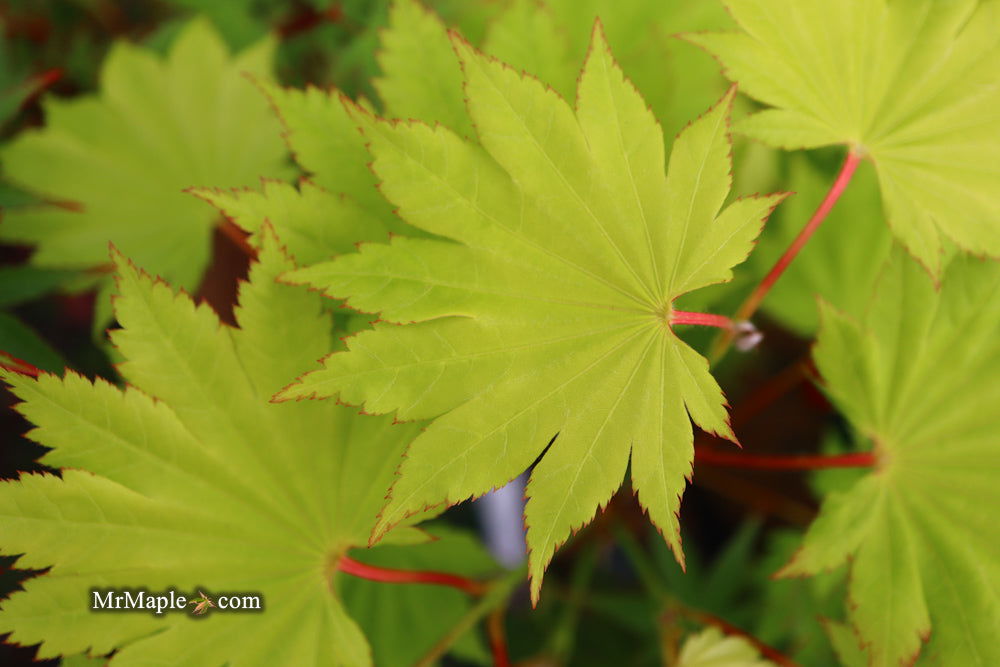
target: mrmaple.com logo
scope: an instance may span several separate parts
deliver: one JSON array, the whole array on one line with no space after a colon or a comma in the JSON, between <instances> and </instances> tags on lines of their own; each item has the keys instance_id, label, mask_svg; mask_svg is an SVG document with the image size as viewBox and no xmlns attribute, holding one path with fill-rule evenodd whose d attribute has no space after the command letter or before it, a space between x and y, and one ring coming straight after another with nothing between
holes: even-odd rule
<instances>
[{"instance_id":1,"label":"mrmaple.com logo","mask_svg":"<svg viewBox=\"0 0 1000 667\"><path fill-rule=\"evenodd\" d=\"M181 595L175 589L153 594L143 589L96 589L91 591L91 611L140 611L151 612L155 615L161 615L166 612L188 610L195 615L203 615L210 610L229 611L263 611L263 597L257 593L219 594L210 596L199 589L197 595Z\"/></svg>"}]
</instances>

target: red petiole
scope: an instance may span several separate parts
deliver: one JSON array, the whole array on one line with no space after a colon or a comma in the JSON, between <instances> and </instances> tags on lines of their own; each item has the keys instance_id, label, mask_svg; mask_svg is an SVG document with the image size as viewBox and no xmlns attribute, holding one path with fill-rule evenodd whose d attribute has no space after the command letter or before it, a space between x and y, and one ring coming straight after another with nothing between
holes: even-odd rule
<instances>
[{"instance_id":1,"label":"red petiole","mask_svg":"<svg viewBox=\"0 0 1000 667\"><path fill-rule=\"evenodd\" d=\"M401 570L380 567L359 562L347 556L342 556L339 561L338 567L340 571L360 578L387 583L420 583L447 586L455 588L472 595L481 595L485 593L488 587L486 583L457 575L442 572Z\"/></svg>"},{"instance_id":2,"label":"red petiole","mask_svg":"<svg viewBox=\"0 0 1000 667\"><path fill-rule=\"evenodd\" d=\"M697 325L714 327L726 330L732 330L734 326L733 322L730 318L720 315L707 313L673 310L671 313L671 325Z\"/></svg>"},{"instance_id":3,"label":"red petiole","mask_svg":"<svg viewBox=\"0 0 1000 667\"><path fill-rule=\"evenodd\" d=\"M42 371L37 367L6 352L0 351L0 368L1 368L34 378L38 378Z\"/></svg>"},{"instance_id":4,"label":"red petiole","mask_svg":"<svg viewBox=\"0 0 1000 667\"><path fill-rule=\"evenodd\" d=\"M709 448L695 448L695 462L711 465L741 468L771 470L811 470L831 468L872 467L877 464L875 453L865 452L837 455L794 455L788 456L722 452Z\"/></svg>"},{"instance_id":5,"label":"red petiole","mask_svg":"<svg viewBox=\"0 0 1000 667\"><path fill-rule=\"evenodd\" d=\"M862 158L862 154L854 147L851 147L832 186L819 206L803 228L770 270L738 309L733 319L737 321L746 321L750 319L771 289L829 214L849 184ZM722 335L712 349L710 357L713 361L719 359L725 352L734 338L731 330Z\"/></svg>"}]
</instances>

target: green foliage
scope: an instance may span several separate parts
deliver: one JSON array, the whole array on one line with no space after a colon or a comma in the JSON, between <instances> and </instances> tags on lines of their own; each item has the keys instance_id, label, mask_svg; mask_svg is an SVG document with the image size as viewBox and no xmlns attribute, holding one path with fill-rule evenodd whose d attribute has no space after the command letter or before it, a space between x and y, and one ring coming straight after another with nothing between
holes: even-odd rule
<instances>
[{"instance_id":1,"label":"green foliage","mask_svg":"<svg viewBox=\"0 0 1000 667\"><path fill-rule=\"evenodd\" d=\"M268 405L267 397L331 345L331 327L316 295L274 282L276 276L294 266L281 252L273 235L264 234L260 260L241 292L237 329L221 327L215 314L144 275L118 254L117 318L123 327L112 336L126 360L119 368L130 385L122 391L104 381L92 382L70 371L63 379L46 374L35 380L7 373L5 379L23 402L18 409L37 426L31 437L52 449L43 461L63 469L60 476L29 474L0 486L0 512L5 520L4 553L21 555L19 567L51 569L49 574L30 580L3 605L0 629L22 644L42 641L41 657L87 651L96 656L118 648L114 663L133 664L170 656L187 664L259 664L261 652L284 664L306 664L321 654L348 665L370 661L367 641L340 601L337 561L351 546L365 545L398 454L420 424L394 425L389 418L363 418L334 403ZM207 584L215 591L259 591L264 595L266 614L220 615L207 624L183 614L100 614L86 609L91 589L110 587L194 590ZM468 604L462 595L435 597L436 614L412 630L413 651L443 633ZM370 628L370 595L402 611L428 593L354 587L350 600ZM417 552L409 563L453 565L456 558L465 558L465 570L482 571L489 561L456 537L460 550L453 555L444 544L422 558ZM386 539L411 542L410 528Z\"/></svg>"},{"instance_id":2,"label":"green foliage","mask_svg":"<svg viewBox=\"0 0 1000 667\"><path fill-rule=\"evenodd\" d=\"M283 175L285 154L266 103L242 74L267 75L274 45L269 39L232 58L216 33L203 21L194 21L181 33L164 60L126 42L115 43L102 68L100 95L68 100L47 99L45 129L24 132L0 153L6 176L14 183L53 200L75 202L73 206L34 206L8 211L0 228L0 240L37 245L32 264L46 269L98 269L106 264L109 241L149 270L191 292L197 288L210 258L212 229L219 219L212 208L182 192L186 188L199 185L237 186L254 182L262 175Z\"/></svg>"},{"instance_id":3,"label":"green foliage","mask_svg":"<svg viewBox=\"0 0 1000 667\"><path fill-rule=\"evenodd\" d=\"M0 67L1 241L33 249L0 248L0 372L44 452L3 459L0 487L0 592L0 633L70 665L111 664L428 664L448 652L471 663L499 662L505 634L515 663L763 667L782 653L802 665L1000 665L1000 543L994 530L1000 450L1000 197L1000 0L343 0L173 0L20 2L4 9ZM525 516L532 610L515 590L524 570L501 574L465 525L467 504L422 531L416 523L509 481L529 469ZM92 588L180 589L206 614L103 614L87 609ZM713 334L678 326L700 321L732 332L731 311L767 332L760 351L733 355L714 373L699 352ZM232 615L207 604L228 590L262 592L265 612ZM96 332L117 317L111 347L72 339L88 325L89 295L57 296L56 291L98 291L92 321ZM703 469L702 465L766 466L822 468L807 478ZM695 460L703 487L727 497L721 505L699 494L685 505L683 554L679 505ZM771 268L797 241L806 221L825 218L775 284ZM805 344L809 339L827 406L805 386ZM827 193L846 148L861 166ZM785 194L740 196L780 189L798 193L761 228ZM644 511L661 536L640 547ZM726 457L712 435L744 444ZM737 399L732 428L723 389ZM617 492L626 474L638 500ZM609 511L563 549L610 502Z\"/></svg>"},{"instance_id":4,"label":"green foliage","mask_svg":"<svg viewBox=\"0 0 1000 667\"><path fill-rule=\"evenodd\" d=\"M742 637L724 636L719 628L710 627L686 639L677 660L677 667L773 667L774 663L760 658L755 647Z\"/></svg>"},{"instance_id":5,"label":"green foliage","mask_svg":"<svg viewBox=\"0 0 1000 667\"><path fill-rule=\"evenodd\" d=\"M579 65L589 48L589 37L595 19L600 18L610 44L626 76L644 92L645 99L664 128L665 140L671 141L685 125L721 96L727 87L712 59L691 45L668 38L670 34L682 31L729 28L732 24L718 2L697 0L640 0L624 3L607 0L554 0L543 4L535 0L511 0L490 22L480 43L483 51L538 78L568 100L575 98ZM464 137L475 137L463 104L461 77L451 46L444 40L445 25L415 0L399 0L391 6L389 26L383 35L379 61L383 74L375 83L387 117L441 122ZM463 29L464 35L476 44L478 38Z\"/></svg>"},{"instance_id":6,"label":"green foliage","mask_svg":"<svg viewBox=\"0 0 1000 667\"><path fill-rule=\"evenodd\" d=\"M953 2L865 0L776 2L772 0L723 0L744 31L686 36L720 58L729 76L740 83L741 90L771 107L739 123L738 130L771 145L792 149L843 143L870 156L876 165L888 222L894 233L935 278L942 273L950 241L971 252L1000 256L1000 205L994 194L1000 185L1000 134L997 130L1000 89L995 83L1000 67L1000 3L995 0L961 0Z\"/></svg>"},{"instance_id":7,"label":"green foliage","mask_svg":"<svg viewBox=\"0 0 1000 667\"><path fill-rule=\"evenodd\" d=\"M483 148L465 142L442 126L364 120L382 191L408 223L452 241L400 239L292 273L288 280L311 284L365 312L378 312L391 322L418 322L407 327L382 326L353 338L350 353L328 357L324 367L280 394L282 399L337 395L376 414L394 411L403 419L439 417L409 448L374 536L421 509L480 495L520 474L556 439L532 473L526 514L534 600L538 597L542 574L558 545L588 520L619 486L631 454L633 478L641 502L681 560L676 514L691 460L691 419L705 430L732 439L720 390L702 358L672 334L670 303L680 294L731 278L730 267L745 257L762 223L783 195L740 200L720 212L730 185L728 121L732 92L680 136L665 173L662 132L640 97L615 64L599 27L581 77L576 112L548 89L454 40L465 73L469 110Z\"/></svg>"},{"instance_id":8,"label":"green foliage","mask_svg":"<svg viewBox=\"0 0 1000 667\"><path fill-rule=\"evenodd\" d=\"M878 467L847 491L829 494L801 549L782 572L785 576L812 574L838 566L851 557L850 618L877 665L912 661L918 653L963 664L989 664L1000 659L993 636L1000 619L1000 541L991 526L999 497L994 477L1000 461L996 438L1000 361L1000 303L995 296L1000 283L998 264L959 257L947 269L940 292L914 262L897 252L885 266L876 295L860 322L826 306L814 358L832 398L859 433L873 441Z\"/></svg>"}]
</instances>

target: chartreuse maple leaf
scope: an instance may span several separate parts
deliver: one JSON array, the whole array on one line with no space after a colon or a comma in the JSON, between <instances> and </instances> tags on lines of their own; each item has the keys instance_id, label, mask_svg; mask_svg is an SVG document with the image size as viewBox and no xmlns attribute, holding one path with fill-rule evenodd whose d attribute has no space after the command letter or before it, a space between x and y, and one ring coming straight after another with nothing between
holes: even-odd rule
<instances>
[{"instance_id":1,"label":"chartreuse maple leaf","mask_svg":"<svg viewBox=\"0 0 1000 667\"><path fill-rule=\"evenodd\" d=\"M3 553L20 555L19 567L50 570L2 603L0 630L20 644L42 643L39 656L115 653L112 664L169 662L188 665L325 664L365 665L372 661L366 639L340 603L338 561L350 547L366 544L398 456L420 424L393 425L388 417L362 417L332 402L273 405L267 399L289 377L330 348L333 335L319 296L274 281L295 265L280 252L275 237L265 233L259 259L241 290L237 329L222 326L214 312L142 273L118 254L113 257L118 270L117 318L123 327L112 335L125 360L119 369L130 385L123 389L68 372L64 378L44 374L37 380L5 372L4 379L23 402L18 408L36 427L30 437L51 449L42 461L62 469L61 476L29 475L0 484L0 513L4 520ZM242 614L211 610L198 622L183 613L102 613L89 610L92 589L119 588L175 589L193 599L201 589L211 597L222 591L262 593L265 612ZM416 651L433 643L467 608L461 592L426 593L436 623L415 622L410 648ZM392 587L379 593L400 605L416 593ZM420 536L414 528L388 534L388 542L411 542ZM352 603L363 609L365 593L357 587L387 585L367 582L353 586Z\"/></svg>"},{"instance_id":2,"label":"chartreuse maple leaf","mask_svg":"<svg viewBox=\"0 0 1000 667\"><path fill-rule=\"evenodd\" d=\"M284 175L286 152L279 137L279 128L265 101L243 74L268 76L275 44L270 38L235 56L229 55L221 39L206 20L194 20L183 29L165 57L125 42L116 42L102 67L100 93L71 100L46 99L46 127L22 133L0 153L6 179L50 199L77 202L75 207L37 206L8 211L0 228L0 240L38 245L30 261L43 268L92 268L106 265L109 240L145 267L187 291L197 288L210 257L212 230L219 218L215 210L182 191L196 185L238 186L256 182L260 176Z\"/></svg>"},{"instance_id":3,"label":"chartreuse maple leaf","mask_svg":"<svg viewBox=\"0 0 1000 667\"><path fill-rule=\"evenodd\" d=\"M727 86L713 59L690 44L667 38L672 32L729 28L733 24L719 3L700 0L639 0L625 3L614 0L511 0L490 20L481 43L482 50L519 70L528 71L568 99L575 94L580 59L588 48L589 27L599 15L625 74L646 92L646 101L665 128L668 142L689 120L718 98ZM445 38L447 26L417 0L394 0L389 13L389 27L382 32L378 60L383 74L374 82L387 117L409 118L442 123L463 136L474 136L464 108L461 75L452 47Z\"/></svg>"},{"instance_id":4,"label":"chartreuse maple leaf","mask_svg":"<svg viewBox=\"0 0 1000 667\"><path fill-rule=\"evenodd\" d=\"M709 627L698 633L687 638L681 648L676 663L678 667L775 667L771 661L761 658L756 648L744 638L737 636L725 636L719 628Z\"/></svg>"},{"instance_id":5,"label":"chartreuse maple leaf","mask_svg":"<svg viewBox=\"0 0 1000 667\"><path fill-rule=\"evenodd\" d=\"M741 91L773 107L752 115L737 126L738 130L771 145L792 148L847 144L871 158L876 166L889 226L906 247L935 277L941 275L948 240L973 253L1000 256L1000 200L994 195L1000 186L1000 131L1000 3L996 0L909 0L901 3L884 0L799 0L775 3L771 0L723 0L743 32L687 35L687 39L703 46L720 59L732 79L739 82Z\"/></svg>"},{"instance_id":6,"label":"chartreuse maple leaf","mask_svg":"<svg viewBox=\"0 0 1000 667\"><path fill-rule=\"evenodd\" d=\"M917 264L898 251L886 266L868 311L858 322L825 305L814 358L833 400L861 435L873 441L877 467L846 491L829 494L801 549L781 573L787 576L817 573L851 560L849 617L877 666L912 661L920 651L933 661L959 665L1000 665L1000 645L995 638L1000 622L1000 537L995 528L995 509L1000 501L996 479L1000 469L1000 418L995 406L1000 405L1000 299L1000 264L961 257L950 263L939 292Z\"/></svg>"},{"instance_id":7,"label":"chartreuse maple leaf","mask_svg":"<svg viewBox=\"0 0 1000 667\"><path fill-rule=\"evenodd\" d=\"M476 51L457 35L453 40L464 70L468 109L482 145L464 140L443 126L376 120L359 107L353 112L366 131L382 191L408 223L444 239L397 238L292 273L284 279L313 285L359 309L407 326L382 325L349 339L350 352L328 356L323 367L279 394L279 399L334 395L377 414L395 411L400 419L438 418L410 445L373 538L419 510L477 496L516 477L545 452L530 478L526 513L533 597L537 600L543 571L559 544L591 518L619 487L629 462L639 499L680 559L677 511L692 459L692 420L703 429L733 440L721 391L704 359L676 337L670 325L675 296L731 277L730 267L745 258L763 222L782 194L739 200L722 210L730 185L728 118L734 90L679 136L666 173L663 134L642 99L614 62L598 24L582 74L575 111L551 89Z\"/></svg>"}]
</instances>

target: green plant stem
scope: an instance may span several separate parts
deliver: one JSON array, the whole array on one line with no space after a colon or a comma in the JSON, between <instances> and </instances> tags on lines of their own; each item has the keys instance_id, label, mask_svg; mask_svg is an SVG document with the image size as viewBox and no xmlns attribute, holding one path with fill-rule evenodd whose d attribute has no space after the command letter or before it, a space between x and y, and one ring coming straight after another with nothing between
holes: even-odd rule
<instances>
[{"instance_id":1,"label":"green plant stem","mask_svg":"<svg viewBox=\"0 0 1000 667\"><path fill-rule=\"evenodd\" d=\"M663 582L652 563L646 556L641 546L629 530L620 524L615 524L614 531L616 540L631 564L640 582L651 597L666 599L670 597Z\"/></svg>"},{"instance_id":2,"label":"green plant stem","mask_svg":"<svg viewBox=\"0 0 1000 667\"><path fill-rule=\"evenodd\" d=\"M597 564L597 552L592 544L576 559L571 577L570 586L563 613L552 636L550 645L551 654L557 658L561 664L571 664L572 652L579 616Z\"/></svg>"},{"instance_id":3,"label":"green plant stem","mask_svg":"<svg viewBox=\"0 0 1000 667\"><path fill-rule=\"evenodd\" d=\"M745 631L717 616L689 606L668 592L656 569L632 534L619 524L615 529L618 543L629 560L640 580L651 596L661 601L663 609L660 621L667 622L680 615L695 621L700 624L718 627L726 634L742 637L754 645L761 654L782 667L794 667L795 663L789 658L773 648L760 641Z\"/></svg>"},{"instance_id":4,"label":"green plant stem","mask_svg":"<svg viewBox=\"0 0 1000 667\"><path fill-rule=\"evenodd\" d=\"M472 608L468 610L448 632L416 663L416 667L429 667L442 657L453 645L457 640L484 618L496 609L504 605L514 590L524 579L527 573L527 564L507 573L493 582L485 593Z\"/></svg>"},{"instance_id":5,"label":"green plant stem","mask_svg":"<svg viewBox=\"0 0 1000 667\"><path fill-rule=\"evenodd\" d=\"M835 181L819 206L803 228L770 270L741 305L732 319L736 321L749 321L773 286L826 218L849 184L862 158L861 152L854 146L850 147ZM709 358L713 363L718 360L725 354L733 340L734 334L732 330L724 330L711 347Z\"/></svg>"},{"instance_id":6,"label":"green plant stem","mask_svg":"<svg viewBox=\"0 0 1000 667\"><path fill-rule=\"evenodd\" d=\"M710 448L695 448L695 462L711 465L753 469L774 470L811 470L833 468L860 467L872 467L878 462L873 452L861 452L838 455L762 455L739 452L723 452Z\"/></svg>"}]
</instances>

